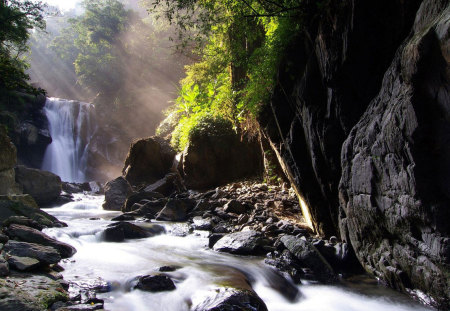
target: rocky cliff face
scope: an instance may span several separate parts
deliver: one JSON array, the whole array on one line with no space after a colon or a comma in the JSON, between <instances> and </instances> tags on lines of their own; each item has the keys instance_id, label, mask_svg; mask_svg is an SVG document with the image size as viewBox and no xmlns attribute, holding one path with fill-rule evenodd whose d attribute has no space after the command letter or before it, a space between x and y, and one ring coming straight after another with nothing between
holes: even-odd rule
<instances>
[{"instance_id":1,"label":"rocky cliff face","mask_svg":"<svg viewBox=\"0 0 450 311\"><path fill-rule=\"evenodd\" d=\"M447 0L427 1L378 1L346 0L332 5L322 14L319 23L312 23L293 43L280 67L278 81L271 103L262 114L260 122L264 136L268 139L296 191L307 205L315 231L323 235L330 235L340 232L343 239L351 243L360 261L367 270L398 289L419 289L432 295L437 303L446 308L449 300L449 229L444 222L449 219L449 110L449 13Z\"/></svg>"},{"instance_id":2,"label":"rocky cliff face","mask_svg":"<svg viewBox=\"0 0 450 311\"><path fill-rule=\"evenodd\" d=\"M380 88L383 75L391 62L397 48L409 32L420 1L416 0L411 1L389 0L370 2L359 0L346 0L332 3L328 10L321 13L319 24L314 22L292 43L285 58L280 67L277 87L274 92L271 104L262 115L260 122L267 137L278 155L293 185L309 207L313 225L316 231L325 235L335 234L338 230L338 185L341 174L340 155L342 144Z\"/></svg>"},{"instance_id":3,"label":"rocky cliff face","mask_svg":"<svg viewBox=\"0 0 450 311\"><path fill-rule=\"evenodd\" d=\"M449 237L450 201L450 74L448 62L450 58L449 42L450 30L450 7L447 1L424 1L418 12L412 33L397 51L396 55L383 80L381 90L347 138L342 149L342 176L340 186L341 209L339 214L342 238L351 241L358 257L366 269L392 286L399 289L416 288L432 294L437 302L448 307L450 296L450 241Z\"/></svg>"},{"instance_id":4,"label":"rocky cliff face","mask_svg":"<svg viewBox=\"0 0 450 311\"><path fill-rule=\"evenodd\" d=\"M52 142L49 132L47 119L42 109L44 107L46 99L43 95L36 96L18 92L14 92L10 94L2 94L0 97L0 124L5 125L8 129L8 133L17 149L17 159L19 163L32 167L41 167L43 158L48 144Z\"/></svg>"}]
</instances>

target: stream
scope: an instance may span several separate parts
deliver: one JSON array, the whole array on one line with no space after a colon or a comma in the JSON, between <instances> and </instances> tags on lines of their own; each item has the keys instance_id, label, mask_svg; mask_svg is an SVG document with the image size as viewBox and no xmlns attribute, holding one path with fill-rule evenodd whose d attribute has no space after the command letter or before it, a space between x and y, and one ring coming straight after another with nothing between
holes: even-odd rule
<instances>
[{"instance_id":1,"label":"stream","mask_svg":"<svg viewBox=\"0 0 450 311\"><path fill-rule=\"evenodd\" d=\"M120 243L102 242L99 237L101 231L121 212L104 211L101 206L104 197L82 194L77 194L74 201L45 211L67 223L69 227L44 229L47 234L76 248L77 252L73 257L62 261L64 279L71 284L69 292L81 288L96 286L103 288L103 293L98 293L96 297L105 300L105 310L116 311L164 310L177 311L190 310L190 306L195 305L200 302L213 290L228 280L231 275L244 271L253 281L252 287L264 301L270 311L318 311L350 311L354 310L377 311L386 311L431 310L417 303L406 296L379 285L368 278L361 278L344 282L340 285L328 286L304 281L299 287L302 297L291 303L270 286L271 269L264 265L263 258L235 256L216 252L208 248L207 232L196 232L188 234L188 224L158 222L166 228L166 234L144 239L132 240ZM156 293L146 292L132 288L136 277L156 272L160 266L180 266L176 271L166 272L175 282L176 290Z\"/></svg>"}]
</instances>

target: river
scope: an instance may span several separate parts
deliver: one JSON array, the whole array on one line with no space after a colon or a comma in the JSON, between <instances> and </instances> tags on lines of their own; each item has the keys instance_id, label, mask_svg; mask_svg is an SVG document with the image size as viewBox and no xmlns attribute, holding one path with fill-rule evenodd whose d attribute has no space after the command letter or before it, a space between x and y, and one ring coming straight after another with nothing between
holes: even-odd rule
<instances>
[{"instance_id":1,"label":"river","mask_svg":"<svg viewBox=\"0 0 450 311\"><path fill-rule=\"evenodd\" d=\"M45 229L47 234L76 248L77 252L72 258L62 261L64 279L71 284L70 291L96 285L109 290L96 296L105 301L105 309L112 311L139 311L143 310L172 311L190 310L190 306L195 305L202 300L213 290L228 280L230 276L243 271L253 280L253 288L264 301L270 311L316 311L320 310L329 311L393 311L432 310L420 305L406 296L379 285L367 278L361 278L334 286L326 286L304 281L299 287L303 297L291 303L270 286L270 268L264 265L263 258L234 256L215 252L208 248L207 232L196 232L188 234L187 225L182 223L161 223L166 229L166 234L144 239L132 240L120 243L104 242L99 238L101 232L119 212L104 211L101 207L103 196L80 195L75 195L75 201L46 211L67 223L69 227ZM175 271L166 273L175 281L177 290L157 293L151 293L132 289L136 277L154 272L160 267L169 265L181 267Z\"/></svg>"}]
</instances>

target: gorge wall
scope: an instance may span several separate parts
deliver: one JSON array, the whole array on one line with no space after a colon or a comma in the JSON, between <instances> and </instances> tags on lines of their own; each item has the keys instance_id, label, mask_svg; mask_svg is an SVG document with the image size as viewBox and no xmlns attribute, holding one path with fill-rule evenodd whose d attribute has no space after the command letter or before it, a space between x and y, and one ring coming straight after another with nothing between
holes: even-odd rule
<instances>
[{"instance_id":1,"label":"gorge wall","mask_svg":"<svg viewBox=\"0 0 450 311\"><path fill-rule=\"evenodd\" d=\"M290 46L279 71L278 83L269 106L265 108L260 120L263 134L274 150L291 182L308 207L313 228L322 235L340 234L343 240L351 243L359 260L365 269L399 290L420 289L434 297L436 304L447 308L450 298L449 269L450 259L449 229L445 222L449 219L449 114L450 108L449 83L449 2L445 0L429 1L372 1L347 0L333 3L317 22L313 20Z\"/></svg>"}]
</instances>

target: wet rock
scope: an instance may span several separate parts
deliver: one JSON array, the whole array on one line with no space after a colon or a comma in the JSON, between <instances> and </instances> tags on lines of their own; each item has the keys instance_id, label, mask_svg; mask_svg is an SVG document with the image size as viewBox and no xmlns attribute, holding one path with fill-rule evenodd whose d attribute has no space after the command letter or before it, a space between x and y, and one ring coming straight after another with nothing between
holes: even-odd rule
<instances>
[{"instance_id":1,"label":"wet rock","mask_svg":"<svg viewBox=\"0 0 450 311\"><path fill-rule=\"evenodd\" d=\"M351 244L360 261L367 271L396 289L407 292L414 288L432 296L442 309L450 309L449 277L450 273L450 233L448 221L450 217L450 131L449 51L448 47L450 32L448 17L450 13L450 3L445 0L423 0L418 11L410 35L399 48L384 76L379 92L350 133L342 147L341 165L342 171L339 188L340 209L339 220L342 240Z\"/></svg>"},{"instance_id":2,"label":"wet rock","mask_svg":"<svg viewBox=\"0 0 450 311\"><path fill-rule=\"evenodd\" d=\"M16 155L17 153L16 148L9 138L5 129L2 126L0 129L0 195L6 195L16 193L21 193L20 186L16 184L14 167L16 163L17 159Z\"/></svg>"},{"instance_id":3,"label":"wet rock","mask_svg":"<svg viewBox=\"0 0 450 311\"><path fill-rule=\"evenodd\" d=\"M11 267L12 268L19 271L29 271L37 269L41 267L41 262L38 260L34 258L27 257L13 256L8 256L8 263Z\"/></svg>"},{"instance_id":4,"label":"wet rock","mask_svg":"<svg viewBox=\"0 0 450 311\"><path fill-rule=\"evenodd\" d=\"M0 244L5 244L8 240L9 239L8 236L7 236L2 233L0 233ZM1 251L1 247L0 249Z\"/></svg>"},{"instance_id":5,"label":"wet rock","mask_svg":"<svg viewBox=\"0 0 450 311\"><path fill-rule=\"evenodd\" d=\"M242 178L259 175L262 171L262 161L260 149L256 141L250 142L245 138L241 141L241 135L236 134L232 127L230 122L222 120L217 122L210 120L214 124L209 124L203 127L204 131L195 132L195 135L191 135L189 143L183 155L182 175L184 175L185 184L190 189L208 189L234 181Z\"/></svg>"},{"instance_id":6,"label":"wet rock","mask_svg":"<svg viewBox=\"0 0 450 311\"><path fill-rule=\"evenodd\" d=\"M130 221L135 220L135 216L128 214L124 213L124 214L117 216L111 219L111 221Z\"/></svg>"},{"instance_id":7,"label":"wet rock","mask_svg":"<svg viewBox=\"0 0 450 311\"><path fill-rule=\"evenodd\" d=\"M161 193L155 192L139 191L141 192L134 193L127 197L127 198L124 205L123 204L122 211L125 212L133 211L136 209L140 207L141 206L134 206L134 204L139 203L145 200L147 200L144 202L153 202L153 205L162 205L161 210L167 201Z\"/></svg>"},{"instance_id":8,"label":"wet rock","mask_svg":"<svg viewBox=\"0 0 450 311\"><path fill-rule=\"evenodd\" d=\"M196 203L193 199L170 199L166 204L164 208L159 212L156 218L157 220L174 221L186 221L188 214L194 207Z\"/></svg>"},{"instance_id":9,"label":"wet rock","mask_svg":"<svg viewBox=\"0 0 450 311\"><path fill-rule=\"evenodd\" d=\"M280 240L284 245L300 262L302 266L309 268L314 272L318 280L325 283L332 282L336 280L336 276L331 266L321 254L314 245L301 238L295 237L296 236L284 235Z\"/></svg>"},{"instance_id":10,"label":"wet rock","mask_svg":"<svg viewBox=\"0 0 450 311\"><path fill-rule=\"evenodd\" d=\"M68 297L67 293L61 286L60 282L51 279L45 274L35 274L11 272L7 279L0 278L0 310L5 311L39 311L48 310L56 301L67 301Z\"/></svg>"},{"instance_id":11,"label":"wet rock","mask_svg":"<svg viewBox=\"0 0 450 311\"><path fill-rule=\"evenodd\" d=\"M104 306L103 307L103 303L92 303L88 304L82 304L68 305L55 309L55 311L86 311L103 310Z\"/></svg>"},{"instance_id":12,"label":"wet rock","mask_svg":"<svg viewBox=\"0 0 450 311\"><path fill-rule=\"evenodd\" d=\"M304 273L302 269L302 265L298 259L294 257L290 251L285 248L281 253L275 252L277 256L270 256L269 258L265 259L265 263L269 265L274 267L281 272L285 273L291 278L294 283L299 284L301 283L301 278L304 277Z\"/></svg>"},{"instance_id":13,"label":"wet rock","mask_svg":"<svg viewBox=\"0 0 450 311\"><path fill-rule=\"evenodd\" d=\"M197 216L192 219L193 223L192 226L194 230L211 230L214 224L214 222L209 218L205 218L198 216Z\"/></svg>"},{"instance_id":14,"label":"wet rock","mask_svg":"<svg viewBox=\"0 0 450 311\"><path fill-rule=\"evenodd\" d=\"M47 205L51 203L57 199L61 193L62 185L60 177L50 172L40 170L26 167L21 165L17 165L15 169L15 174L16 182L23 188L23 192L32 196L36 201L40 205Z\"/></svg>"},{"instance_id":15,"label":"wet rock","mask_svg":"<svg viewBox=\"0 0 450 311\"><path fill-rule=\"evenodd\" d=\"M239 289L231 288L221 288L211 293L211 294L208 298L196 305L192 306L191 310L196 311L221 311L242 310L263 311L267 311L267 307L263 301L254 291L250 290Z\"/></svg>"},{"instance_id":16,"label":"wet rock","mask_svg":"<svg viewBox=\"0 0 450 311\"><path fill-rule=\"evenodd\" d=\"M163 194L164 196L168 196L174 192L174 191L178 191L182 190L182 188L180 178L178 173L170 173L166 175L161 179L157 181L152 184L145 187L144 191L149 192L157 192Z\"/></svg>"},{"instance_id":17,"label":"wet rock","mask_svg":"<svg viewBox=\"0 0 450 311\"><path fill-rule=\"evenodd\" d=\"M138 282L135 288L140 289L146 291L153 292L170 291L176 289L175 285L171 279L167 276L163 275L147 275L145 276L139 277Z\"/></svg>"},{"instance_id":18,"label":"wet rock","mask_svg":"<svg viewBox=\"0 0 450 311\"><path fill-rule=\"evenodd\" d=\"M172 266L163 266L158 269L158 271L163 272L172 272L177 270L181 268L180 266L170 265Z\"/></svg>"},{"instance_id":19,"label":"wet rock","mask_svg":"<svg viewBox=\"0 0 450 311\"><path fill-rule=\"evenodd\" d=\"M118 222L109 225L101 234L102 239L107 242L121 242L127 239L137 239L150 237L152 234L148 231L144 229L139 226L132 224L128 222Z\"/></svg>"},{"instance_id":20,"label":"wet rock","mask_svg":"<svg viewBox=\"0 0 450 311\"><path fill-rule=\"evenodd\" d=\"M103 209L108 210L113 210L120 211L126 200L128 196L132 194L132 189L130 185L126 179L122 177L119 177L115 179L107 182L104 188L105 190L105 199L103 205Z\"/></svg>"},{"instance_id":21,"label":"wet rock","mask_svg":"<svg viewBox=\"0 0 450 311\"><path fill-rule=\"evenodd\" d=\"M37 208L26 205L19 201L13 201L8 199L8 197L4 197L0 196L0 223L2 223L10 217L13 216L23 216L32 220L36 222L41 226L46 227L60 227L65 225L60 222L53 216Z\"/></svg>"},{"instance_id":22,"label":"wet rock","mask_svg":"<svg viewBox=\"0 0 450 311\"><path fill-rule=\"evenodd\" d=\"M263 247L265 244L261 234L255 231L248 230L250 231L244 231L228 234L226 235L214 244L213 249L216 251L242 255L256 255L264 253Z\"/></svg>"},{"instance_id":23,"label":"wet rock","mask_svg":"<svg viewBox=\"0 0 450 311\"><path fill-rule=\"evenodd\" d=\"M8 236L12 239L27 242L39 244L52 247L56 249L60 254L62 258L68 258L76 253L76 249L70 245L56 240L41 232L37 230L23 225L11 224L5 231Z\"/></svg>"},{"instance_id":24,"label":"wet rock","mask_svg":"<svg viewBox=\"0 0 450 311\"><path fill-rule=\"evenodd\" d=\"M3 277L8 275L9 273L9 265L7 261L0 253L0 277Z\"/></svg>"},{"instance_id":25,"label":"wet rock","mask_svg":"<svg viewBox=\"0 0 450 311\"><path fill-rule=\"evenodd\" d=\"M19 202L27 206L37 209L39 209L39 207L38 205L32 196L28 194L10 194L12 195L0 196L0 199L4 200L8 200L16 202Z\"/></svg>"},{"instance_id":26,"label":"wet rock","mask_svg":"<svg viewBox=\"0 0 450 311\"><path fill-rule=\"evenodd\" d=\"M9 240L4 246L3 250L7 255L21 257L27 257L35 259L39 261L42 265L46 265L58 263L61 259L59 252L54 248L50 246L45 246L33 243L24 242L20 242L12 240Z\"/></svg>"},{"instance_id":27,"label":"wet rock","mask_svg":"<svg viewBox=\"0 0 450 311\"><path fill-rule=\"evenodd\" d=\"M228 213L242 214L246 212L247 211L247 207L240 202L236 200L230 200L229 202L225 204L224 209L225 212Z\"/></svg>"},{"instance_id":28,"label":"wet rock","mask_svg":"<svg viewBox=\"0 0 450 311\"><path fill-rule=\"evenodd\" d=\"M214 233L209 236L209 242L208 244L209 248L213 248L213 247L216 243L218 241L223 237L225 236L225 234L219 233Z\"/></svg>"},{"instance_id":29,"label":"wet rock","mask_svg":"<svg viewBox=\"0 0 450 311\"><path fill-rule=\"evenodd\" d=\"M170 145L170 144L163 139L157 136L138 140L131 145L129 152L125 161L124 167L122 172L126 180L132 185L138 185L144 183L148 184L153 183L161 179L168 173L172 166L176 153Z\"/></svg>"}]
</instances>

